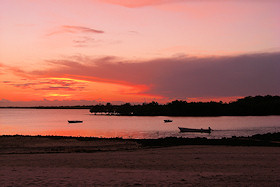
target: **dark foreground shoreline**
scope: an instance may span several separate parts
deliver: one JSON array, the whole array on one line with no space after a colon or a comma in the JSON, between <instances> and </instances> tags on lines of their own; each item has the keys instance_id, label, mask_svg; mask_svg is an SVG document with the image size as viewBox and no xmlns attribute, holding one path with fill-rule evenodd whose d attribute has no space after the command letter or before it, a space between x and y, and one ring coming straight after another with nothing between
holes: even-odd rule
<instances>
[{"instance_id":1,"label":"dark foreground shoreline","mask_svg":"<svg viewBox=\"0 0 280 187\"><path fill-rule=\"evenodd\" d=\"M104 151L112 151L133 150L160 147L165 147L189 145L210 145L239 146L257 146L276 147L280 147L280 132L276 133L259 134L248 137L237 137L217 139L197 138L184 138L170 137L155 139L133 139L111 138L83 137L59 136L39 136L19 135L4 135L0 136L0 154L11 154L34 153L90 153Z\"/></svg>"},{"instance_id":2,"label":"dark foreground shoreline","mask_svg":"<svg viewBox=\"0 0 280 187\"><path fill-rule=\"evenodd\" d=\"M203 138L181 138L143 139L102 138L86 137L40 136L23 136L19 135L9 136L0 136L0 172L1 186L185 186L279 186L280 182L280 158L279 139L280 133L257 135L250 137L235 137L215 140Z\"/></svg>"}]
</instances>

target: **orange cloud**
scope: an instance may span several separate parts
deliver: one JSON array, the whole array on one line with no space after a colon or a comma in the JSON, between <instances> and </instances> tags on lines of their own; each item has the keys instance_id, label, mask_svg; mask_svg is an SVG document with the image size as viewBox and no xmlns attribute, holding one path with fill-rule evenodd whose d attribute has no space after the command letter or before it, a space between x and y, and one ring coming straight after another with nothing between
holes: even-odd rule
<instances>
[{"instance_id":1,"label":"orange cloud","mask_svg":"<svg viewBox=\"0 0 280 187\"><path fill-rule=\"evenodd\" d=\"M51 63L61 66L48 71L57 76L60 75L66 75L69 77L94 81L120 84L134 87L139 86L141 91L136 94L158 95L168 98L175 98L188 97L193 98L210 97L217 98L226 97L271 94L279 94L280 92L278 85L280 82L279 70L280 72L280 53L260 53L258 54L253 54L230 56L225 56L217 57L213 56L200 58L196 57L187 57L189 56L161 59L156 59L148 61L128 62L115 58L110 57L101 59L79 58L79 59L55 61ZM32 72L34 73L43 74L47 72Z\"/></svg>"},{"instance_id":2,"label":"orange cloud","mask_svg":"<svg viewBox=\"0 0 280 187\"><path fill-rule=\"evenodd\" d=\"M7 68L16 74L25 78L24 80L16 80L2 79L1 85L13 87L18 91L26 91L20 94L15 94L14 98L19 98L23 96L29 98L29 94L38 94L36 98L62 99L66 98L80 100L78 99L105 101L114 101L141 102L155 100L168 101L176 99L192 100L195 101L200 100L217 99L221 98L224 102L230 100L225 98L234 98L252 95L276 95L280 93L280 87L278 86L280 82L280 53L262 53L258 54L253 54L217 57L213 56L200 58L184 56L146 61L139 61L131 62L113 57L99 58L101 59L80 56L78 57L71 57L71 60L52 60L48 61L50 68L49 69L26 72L16 68ZM8 94L4 95L0 98L11 98Z\"/></svg>"},{"instance_id":3,"label":"orange cloud","mask_svg":"<svg viewBox=\"0 0 280 187\"><path fill-rule=\"evenodd\" d=\"M39 78L40 79L27 80L14 82L10 81L2 81L2 83L12 86L20 88L31 88L35 90L63 90L72 91L81 90L85 88L85 84L83 84L79 81L75 81L74 79L68 80L70 79L63 79L47 78L43 79ZM28 81L30 82L25 82Z\"/></svg>"},{"instance_id":4,"label":"orange cloud","mask_svg":"<svg viewBox=\"0 0 280 187\"><path fill-rule=\"evenodd\" d=\"M149 101L162 98L159 96L147 94L143 92L149 88L144 85L137 85L121 80L113 80L91 76L83 75L82 72L78 73L82 69L83 65L77 69L77 73L73 72L69 72L61 73L59 67L67 69L69 65L65 61L65 65L55 63L52 65L58 65L49 70L28 72L21 70L21 74L10 80L7 79L0 82L0 86L3 91L0 95L0 97L14 101L23 100L36 100L40 99L57 100L63 100L67 99L71 104L73 99L78 100L90 100L94 98L101 102L104 101L108 102L117 101L130 102L141 101L139 102ZM12 94L7 94L8 90L11 90ZM75 68L75 62L71 67ZM21 75L25 79L20 79ZM11 69L10 67L6 67L7 69Z\"/></svg>"}]
</instances>

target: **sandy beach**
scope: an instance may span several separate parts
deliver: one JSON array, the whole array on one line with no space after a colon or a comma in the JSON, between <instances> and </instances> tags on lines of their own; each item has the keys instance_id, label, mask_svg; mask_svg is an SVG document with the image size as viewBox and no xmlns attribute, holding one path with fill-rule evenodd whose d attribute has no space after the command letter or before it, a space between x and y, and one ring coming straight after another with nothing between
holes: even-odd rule
<instances>
[{"instance_id":1,"label":"sandy beach","mask_svg":"<svg viewBox=\"0 0 280 187\"><path fill-rule=\"evenodd\" d=\"M1 137L0 166L0 174L1 182L0 186L109 186L201 186L280 186L280 156L280 147L237 146L191 145L150 148L144 148L140 145L132 141L116 140L79 141L71 139L70 140L27 137ZM79 152L82 148L84 152Z\"/></svg>"}]
</instances>

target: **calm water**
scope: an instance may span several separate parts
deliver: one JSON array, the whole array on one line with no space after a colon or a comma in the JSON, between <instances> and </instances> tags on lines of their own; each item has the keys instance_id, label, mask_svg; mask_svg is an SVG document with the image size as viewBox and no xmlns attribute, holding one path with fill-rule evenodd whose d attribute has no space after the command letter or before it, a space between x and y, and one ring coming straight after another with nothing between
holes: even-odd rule
<instances>
[{"instance_id":1,"label":"calm water","mask_svg":"<svg viewBox=\"0 0 280 187\"><path fill-rule=\"evenodd\" d=\"M138 117L116 116L103 116L90 114L88 110L39 109L0 109L0 135L13 135L17 134L26 135L53 135L76 136L112 137L135 138L157 138L173 136L180 137L201 137L216 138L236 136L249 136L255 134L261 134L271 132L280 132L280 116L267 116L255 117L251 116L247 117L167 117L163 116L151 117ZM178 127L203 128L208 128L209 126L214 130L211 134L189 133L180 133ZM68 124L67 120L82 120L85 122L81 124ZM173 123L164 123L163 119L172 119Z\"/></svg>"}]
</instances>

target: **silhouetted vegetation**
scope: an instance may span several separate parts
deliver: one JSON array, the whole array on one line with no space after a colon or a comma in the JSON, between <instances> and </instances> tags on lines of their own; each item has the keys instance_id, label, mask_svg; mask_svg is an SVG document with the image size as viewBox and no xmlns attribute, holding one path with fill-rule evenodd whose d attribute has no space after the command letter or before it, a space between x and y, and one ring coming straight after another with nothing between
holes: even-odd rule
<instances>
[{"instance_id":1,"label":"silhouetted vegetation","mask_svg":"<svg viewBox=\"0 0 280 187\"><path fill-rule=\"evenodd\" d=\"M101 105L101 104L93 106L90 110L91 113L98 114L134 116L249 116L272 115L280 115L280 96L272 96L268 95L266 96L254 96L256 97L249 96L230 103L216 102L189 102L181 100L176 100L166 104L161 105L156 102L146 103L141 104L137 105L132 105L128 103L120 105L113 105L109 103L105 105Z\"/></svg>"},{"instance_id":2,"label":"silhouetted vegetation","mask_svg":"<svg viewBox=\"0 0 280 187\"><path fill-rule=\"evenodd\" d=\"M146 103L134 105L127 103L120 105L112 105L111 103L94 105L72 106L49 106L27 107L0 107L1 108L15 108L38 109L89 109L91 113L97 114L110 115L137 116L255 116L276 115L280 115L280 96L275 96L267 95L265 96L254 96L256 97L249 96L230 103L218 102L211 101L209 102L189 102L182 100L176 100L166 104L160 104L154 101L150 103Z\"/></svg>"},{"instance_id":3,"label":"silhouetted vegetation","mask_svg":"<svg viewBox=\"0 0 280 187\"><path fill-rule=\"evenodd\" d=\"M0 108L4 108L19 109L91 109L92 107L92 105L79 105L75 106L42 106L22 107L12 106L4 107L0 107Z\"/></svg>"},{"instance_id":4,"label":"silhouetted vegetation","mask_svg":"<svg viewBox=\"0 0 280 187\"><path fill-rule=\"evenodd\" d=\"M279 133L275 133L259 134L255 135L246 137L237 137L217 139L197 138L185 138L169 137L157 139L141 139L135 141L140 144L144 147L167 147L171 146L188 145L217 145L238 146L271 146L280 147L280 133L278 132Z\"/></svg>"},{"instance_id":5,"label":"silhouetted vegetation","mask_svg":"<svg viewBox=\"0 0 280 187\"><path fill-rule=\"evenodd\" d=\"M244 137L238 137L234 136L230 138L213 139L203 138L192 138L174 137L170 137L155 139L133 139L111 138L85 137L59 136L41 136L19 135L4 135L0 136L1 147L6 149L12 147L14 151L18 147L21 151L32 152L31 147L25 146L28 141L35 141L40 142L40 139L48 139L56 141L62 140L67 140L68 143L64 146L60 146L53 148L52 144L41 147L32 147L34 150L43 152L48 153L71 152L85 152L108 151L106 148L109 142L137 143L139 146L129 148L132 149L142 148L161 147L165 147L185 145L216 145L239 146L269 146L280 147L280 132L275 133L257 134L252 136ZM96 145L90 146L83 146L71 145L68 140L72 140L92 142L102 142L106 141L106 146L102 148L102 143L101 147ZM14 144L4 142L8 139L4 138L17 138ZM19 140L22 143L18 143Z\"/></svg>"}]
</instances>

